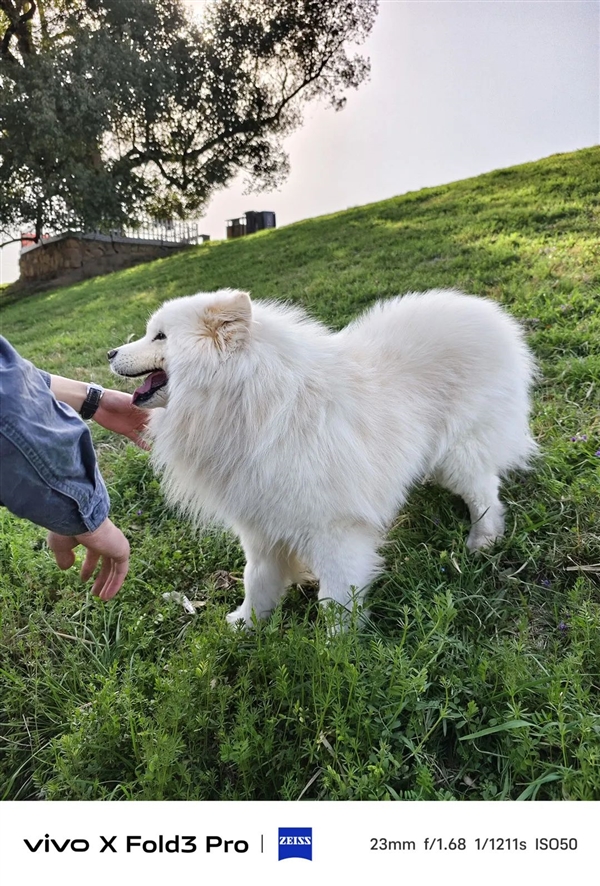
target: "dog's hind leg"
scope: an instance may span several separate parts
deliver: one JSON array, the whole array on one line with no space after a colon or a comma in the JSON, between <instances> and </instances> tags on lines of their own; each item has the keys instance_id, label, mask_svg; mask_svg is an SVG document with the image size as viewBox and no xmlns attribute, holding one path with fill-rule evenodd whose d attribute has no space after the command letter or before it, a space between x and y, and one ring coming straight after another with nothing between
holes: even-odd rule
<instances>
[{"instance_id":1,"label":"dog's hind leg","mask_svg":"<svg viewBox=\"0 0 600 886\"><path fill-rule=\"evenodd\" d=\"M500 481L498 476L492 471L479 466L472 460L468 464L466 458L462 465L460 459L453 457L452 461L437 467L434 476L438 483L463 498L469 509L471 521L471 528L467 541L467 546L470 551L476 551L490 546L504 534L504 507L498 496Z\"/></svg>"},{"instance_id":2,"label":"dog's hind leg","mask_svg":"<svg viewBox=\"0 0 600 886\"><path fill-rule=\"evenodd\" d=\"M334 631L344 629L350 623L352 611L358 611L359 617L367 615L363 605L367 589L381 569L382 559L377 551L382 539L377 531L367 526L364 530L353 527L351 530L337 531L318 540L306 558L319 581L319 601L326 605L334 604Z\"/></svg>"},{"instance_id":3,"label":"dog's hind leg","mask_svg":"<svg viewBox=\"0 0 600 886\"><path fill-rule=\"evenodd\" d=\"M290 571L290 556L286 547L280 544L272 546L244 534L240 538L247 560L244 572L244 581L245 595L243 603L235 610L226 616L227 622L233 625L241 620L247 626L251 626L254 617L259 620L267 618L283 597L287 586L292 582Z\"/></svg>"}]
</instances>

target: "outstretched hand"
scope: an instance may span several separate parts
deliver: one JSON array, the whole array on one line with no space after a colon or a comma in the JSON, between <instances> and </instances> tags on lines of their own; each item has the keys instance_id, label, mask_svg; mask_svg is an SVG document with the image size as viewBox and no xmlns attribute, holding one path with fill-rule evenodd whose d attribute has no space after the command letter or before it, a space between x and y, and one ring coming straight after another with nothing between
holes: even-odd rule
<instances>
[{"instance_id":1,"label":"outstretched hand","mask_svg":"<svg viewBox=\"0 0 600 886\"><path fill-rule=\"evenodd\" d=\"M149 446L142 435L150 416L150 412L139 408L133 405L131 395L116 390L106 389L94 416L94 420L103 427L127 437L133 441L136 445L145 450L149 450Z\"/></svg>"},{"instance_id":2,"label":"outstretched hand","mask_svg":"<svg viewBox=\"0 0 600 886\"><path fill-rule=\"evenodd\" d=\"M118 593L128 572L130 550L129 543L121 531L108 518L94 531L75 536L66 536L50 531L47 537L47 542L54 555L59 568L65 570L71 567L75 561L74 549L81 543L87 550L80 574L82 581L88 581L101 559L101 567L92 587L92 593L105 601L110 600Z\"/></svg>"}]
</instances>

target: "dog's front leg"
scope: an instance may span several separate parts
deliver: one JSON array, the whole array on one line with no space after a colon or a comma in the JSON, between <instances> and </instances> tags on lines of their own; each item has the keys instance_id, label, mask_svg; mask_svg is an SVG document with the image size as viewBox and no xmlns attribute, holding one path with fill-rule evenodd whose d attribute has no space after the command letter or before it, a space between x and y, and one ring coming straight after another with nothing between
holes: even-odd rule
<instances>
[{"instance_id":1,"label":"dog's front leg","mask_svg":"<svg viewBox=\"0 0 600 886\"><path fill-rule=\"evenodd\" d=\"M245 595L243 603L235 610L226 616L227 622L232 625L242 621L249 628L255 619L260 620L268 617L283 597L287 585L288 557L280 548L257 543L256 540L243 537L241 539L247 561L244 572L244 581Z\"/></svg>"},{"instance_id":2,"label":"dog's front leg","mask_svg":"<svg viewBox=\"0 0 600 886\"><path fill-rule=\"evenodd\" d=\"M378 532L374 528L358 526L349 530L332 532L331 536L325 536L316 542L309 562L320 581L319 594L319 601L325 605L333 605L331 633L345 630L352 620L352 612L358 612L359 618L364 618L367 614L363 607L366 591L381 568L382 559L378 553L378 548L381 542Z\"/></svg>"}]
</instances>

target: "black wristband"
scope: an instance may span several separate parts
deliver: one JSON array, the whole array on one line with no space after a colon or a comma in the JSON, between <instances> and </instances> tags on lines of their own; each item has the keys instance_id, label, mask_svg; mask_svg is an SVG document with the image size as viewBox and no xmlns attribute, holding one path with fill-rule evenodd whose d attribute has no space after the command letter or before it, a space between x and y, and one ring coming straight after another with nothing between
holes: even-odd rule
<instances>
[{"instance_id":1,"label":"black wristband","mask_svg":"<svg viewBox=\"0 0 600 886\"><path fill-rule=\"evenodd\" d=\"M100 386L92 383L88 385L86 397L79 412L80 416L87 421L93 417L100 403L102 397L104 393L104 389Z\"/></svg>"}]
</instances>

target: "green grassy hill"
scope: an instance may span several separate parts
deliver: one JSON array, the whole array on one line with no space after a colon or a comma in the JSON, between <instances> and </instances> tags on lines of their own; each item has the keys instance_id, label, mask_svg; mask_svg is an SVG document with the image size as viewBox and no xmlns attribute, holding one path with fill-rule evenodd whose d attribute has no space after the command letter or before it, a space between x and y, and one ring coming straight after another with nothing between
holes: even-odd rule
<instances>
[{"instance_id":1,"label":"green grassy hill","mask_svg":"<svg viewBox=\"0 0 600 886\"><path fill-rule=\"evenodd\" d=\"M454 287L497 299L524 323L541 367L532 427L544 453L533 471L506 484L508 536L492 553L473 558L466 553L467 512L461 502L433 485L415 490L385 549L386 571L371 590L372 626L329 641L312 589L294 590L271 620L249 635L228 630L223 617L241 597L242 554L235 541L216 529L195 536L185 521L166 510L146 455L94 426L101 467L111 492L113 517L130 538L133 552L130 576L116 600L103 605L80 583L75 570L61 574L43 543L45 532L0 510L0 795L5 799L600 799L600 201L600 148L592 148L430 189L231 242L211 243L157 262L4 305L1 330L25 356L51 372L117 386L107 367L106 350L142 333L148 314L165 299L226 286L249 289L254 297L297 301L332 327L340 327L379 297L435 287ZM195 617L162 595L180 591L198 604Z\"/></svg>"}]
</instances>

